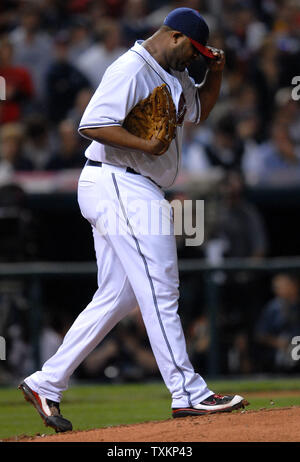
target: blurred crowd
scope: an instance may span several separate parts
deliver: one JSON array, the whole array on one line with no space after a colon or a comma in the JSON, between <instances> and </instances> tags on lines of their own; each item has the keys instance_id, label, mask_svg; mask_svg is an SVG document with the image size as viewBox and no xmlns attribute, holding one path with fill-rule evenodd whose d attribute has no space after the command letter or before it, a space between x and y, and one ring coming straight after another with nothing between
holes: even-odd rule
<instances>
[{"instance_id":1,"label":"blurred crowd","mask_svg":"<svg viewBox=\"0 0 300 462\"><path fill-rule=\"evenodd\" d=\"M187 172L207 175L215 171L240 170L249 185L291 185L300 181L300 114L297 88L293 89L292 80L299 74L300 42L300 6L298 0L213 0L160 1L138 0L2 0L0 7L0 75L6 79L6 98L0 105L1 142L0 181L12 171L58 170L80 168L83 164L83 152L87 142L77 135L78 122L93 92L98 85L107 67L138 39L146 38L154 32L172 8L183 6L199 9L208 22L210 29L209 44L225 50L227 60L220 98L208 121L199 127L187 126L183 152L183 167ZM199 62L190 68L190 72L198 84L202 81L205 71L205 62Z\"/></svg>"},{"instance_id":2,"label":"blurred crowd","mask_svg":"<svg viewBox=\"0 0 300 462\"><path fill-rule=\"evenodd\" d=\"M5 78L5 100L0 89L0 262L7 262L41 259L38 249L39 222L26 207L26 194L14 180L19 173L79 171L84 164L84 151L89 142L78 134L77 129L84 110L108 66L138 39L145 39L159 27L170 10L183 6L199 9L210 26L209 45L224 49L226 56L226 65L219 99L207 121L199 126L186 124L183 144L182 170L190 185L189 189L179 187L168 193L170 200L205 198L205 241L200 247L186 247L185 236L177 236L178 258L201 258L217 264L226 258L249 258L255 261L269 255L269 238L263 216L246 195L247 188L300 186L300 91L296 87L300 80L300 3L296 0L172 0L2 0L0 4L0 76ZM238 373L294 371L300 362L291 361L291 339L300 332L299 280L293 275L280 274L266 280L250 272L223 273L217 271L214 282L220 294L218 325L220 334L221 373ZM159 376L139 312L136 311L119 325L105 341L82 365L77 377L109 380L137 380ZM0 284L0 334L5 331L10 353L5 371L0 363L0 383L28 374L34 367L35 355L30 338L32 326L30 296L23 282L3 280ZM196 368L206 368L210 345L210 329L205 296L205 281L196 273L182 273L180 309L187 335L188 349ZM41 363L56 351L71 320L62 318L62 311L44 320L40 340L40 357ZM205 61L201 59L188 69L197 84L202 82L206 71Z\"/></svg>"}]
</instances>

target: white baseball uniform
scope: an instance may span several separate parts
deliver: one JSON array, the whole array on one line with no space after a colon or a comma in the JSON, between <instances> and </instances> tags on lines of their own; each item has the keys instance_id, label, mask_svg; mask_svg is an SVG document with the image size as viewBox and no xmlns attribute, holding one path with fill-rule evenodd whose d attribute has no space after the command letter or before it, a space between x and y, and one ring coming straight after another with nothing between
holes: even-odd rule
<instances>
[{"instance_id":1,"label":"white baseball uniform","mask_svg":"<svg viewBox=\"0 0 300 462\"><path fill-rule=\"evenodd\" d=\"M84 167L78 184L78 201L83 216L91 223L98 268L98 288L92 300L70 328L56 354L45 363L42 369L24 380L27 385L44 397L59 402L63 391L67 389L69 378L76 368L122 318L138 305L141 311L151 346L163 379L171 394L173 408L190 407L205 399L212 394L202 377L194 371L187 354L185 340L180 319L177 313L178 308L179 286L176 246L171 213L166 212L165 216L170 226L171 233L149 231L149 210L159 212L158 204L165 200L162 188L170 187L174 183L179 169L183 119L197 123L200 119L200 103L195 84L186 72L166 72L138 41L134 46L112 64L107 70L99 86L83 114L79 129L108 126L121 126L126 116L137 103L148 96L154 88L165 82L172 95L178 114L177 134L166 153L161 156L154 156L144 153L115 148L92 141L85 154L92 162ZM117 232L112 231L117 221ZM139 174L128 171L127 166Z\"/></svg>"}]
</instances>

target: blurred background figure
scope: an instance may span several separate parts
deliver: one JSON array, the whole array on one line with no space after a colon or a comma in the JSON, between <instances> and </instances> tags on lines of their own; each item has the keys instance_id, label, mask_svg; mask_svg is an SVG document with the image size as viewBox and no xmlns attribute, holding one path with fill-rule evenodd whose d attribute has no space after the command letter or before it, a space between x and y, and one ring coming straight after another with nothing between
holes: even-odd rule
<instances>
[{"instance_id":1,"label":"blurred background figure","mask_svg":"<svg viewBox=\"0 0 300 462\"><path fill-rule=\"evenodd\" d=\"M24 370L31 370L32 365L31 344L29 324L29 309L28 284L22 278L15 276L10 278L2 277L0 281L0 334L5 337L7 344L7 360L2 362L3 366L0 370L0 384L9 385L19 378ZM24 262L33 260L36 256L37 249L35 240L36 236L35 220L28 204L28 196L21 187L8 181L0 186L0 263ZM18 359L16 359L15 351L18 351Z\"/></svg>"},{"instance_id":2,"label":"blurred background figure","mask_svg":"<svg viewBox=\"0 0 300 462\"><path fill-rule=\"evenodd\" d=\"M231 170L227 172L220 184L219 192L220 196L215 205L214 214L210 217L211 221L208 225L209 229L207 237L203 246L207 261L213 263L221 263L223 259L232 258L248 259L253 261L261 259L267 255L268 247L268 237L263 218L257 208L246 199L245 192L245 184L242 176L239 172ZM255 272L239 271L234 272L216 272L214 276L219 292L220 305L219 310L219 328L220 342L222 346L222 366L224 371L248 374L253 370L251 345L253 334L253 324L256 320L257 310L263 287L263 281Z\"/></svg>"},{"instance_id":3,"label":"blurred background figure","mask_svg":"<svg viewBox=\"0 0 300 462\"><path fill-rule=\"evenodd\" d=\"M84 74L91 84L93 89L97 88L108 66L127 50L122 43L122 35L121 28L118 22L106 19L106 20L99 24L95 32L95 38L94 36L95 43L78 58L77 65L78 69Z\"/></svg>"},{"instance_id":4,"label":"blurred background figure","mask_svg":"<svg viewBox=\"0 0 300 462\"><path fill-rule=\"evenodd\" d=\"M26 157L32 164L34 170L45 170L47 164L52 154L54 141L51 135L48 119L40 114L32 113L24 119L24 129L25 133L24 150L24 154Z\"/></svg>"},{"instance_id":5,"label":"blurred background figure","mask_svg":"<svg viewBox=\"0 0 300 462\"><path fill-rule=\"evenodd\" d=\"M222 256L226 258L262 258L267 255L268 241L263 218L257 208L249 202L245 195L245 183L242 175L239 171L229 170L220 183L219 192L219 200L215 214L215 222L211 227L211 234L212 238L208 237L205 247L209 247L215 239L219 239L223 241L223 251Z\"/></svg>"},{"instance_id":6,"label":"blurred background figure","mask_svg":"<svg viewBox=\"0 0 300 462\"><path fill-rule=\"evenodd\" d=\"M293 346L291 342L294 336L299 336L300 328L300 304L299 281L298 277L288 274L280 273L273 277L272 282L272 286L274 298L269 301L262 310L255 329L255 339L257 343L257 361L259 362L261 370L265 372L282 372L287 371L294 372L299 369L299 361L293 360L291 353Z\"/></svg>"},{"instance_id":7,"label":"blurred background figure","mask_svg":"<svg viewBox=\"0 0 300 462\"><path fill-rule=\"evenodd\" d=\"M268 186L291 186L300 183L300 144L295 142L292 138L287 124L275 120L271 125L269 138L265 141L249 150L244 159L243 169L248 180L253 184Z\"/></svg>"},{"instance_id":8,"label":"blurred background figure","mask_svg":"<svg viewBox=\"0 0 300 462\"><path fill-rule=\"evenodd\" d=\"M0 186L0 262L15 262L32 260L36 253L34 219L28 205L27 201L28 197L24 190L16 184L8 182Z\"/></svg>"},{"instance_id":9,"label":"blurred background figure","mask_svg":"<svg viewBox=\"0 0 300 462\"><path fill-rule=\"evenodd\" d=\"M53 153L51 157L46 165L46 170L51 170L78 169L83 167L85 161L82 150L80 148L79 141L79 137L76 127L71 120L66 119L61 122L58 129L59 138L58 142L57 151Z\"/></svg>"},{"instance_id":10,"label":"blurred background figure","mask_svg":"<svg viewBox=\"0 0 300 462\"><path fill-rule=\"evenodd\" d=\"M33 170L33 163L26 157L24 143L25 138L24 135L24 126L19 123L9 123L4 125L0 129L0 171L3 176L11 174L17 171L29 171Z\"/></svg>"},{"instance_id":11,"label":"blurred background figure","mask_svg":"<svg viewBox=\"0 0 300 462\"><path fill-rule=\"evenodd\" d=\"M89 88L82 88L84 89L80 90L76 96L74 105L70 110L67 115L68 119L72 120L75 126L78 126L84 111L91 98L93 94L92 90Z\"/></svg>"},{"instance_id":12,"label":"blurred background figure","mask_svg":"<svg viewBox=\"0 0 300 462\"><path fill-rule=\"evenodd\" d=\"M34 86L30 72L26 66L27 65L14 64L14 51L15 49L11 42L6 38L2 38L0 41L0 76L4 78L6 83L5 87L5 101L1 101L0 108L0 125L10 122L20 121L30 106L33 102L34 94Z\"/></svg>"},{"instance_id":13,"label":"blurred background figure","mask_svg":"<svg viewBox=\"0 0 300 462\"><path fill-rule=\"evenodd\" d=\"M242 140L238 136L236 132L236 120L229 114L225 114L217 123L213 130L211 135L207 141L201 140L193 137L193 133L197 133L197 128L190 128L185 136L192 134L189 147L185 142L183 154L185 160L183 160L186 170L192 172L205 172L216 168L220 168L224 171L237 170L241 169L241 164L244 151L244 145Z\"/></svg>"},{"instance_id":14,"label":"blurred background figure","mask_svg":"<svg viewBox=\"0 0 300 462\"><path fill-rule=\"evenodd\" d=\"M90 87L90 83L83 73L78 70L69 60L68 56L69 46L69 34L65 32L61 32L55 37L54 48L54 58L52 63L45 74L45 82L47 98L47 111L49 120L54 124L59 122L64 119L68 112L73 106L77 95L82 89Z\"/></svg>"},{"instance_id":15,"label":"blurred background figure","mask_svg":"<svg viewBox=\"0 0 300 462\"><path fill-rule=\"evenodd\" d=\"M149 343L142 317L138 307L123 320L116 327L108 336L101 345L89 355L80 367L79 376L83 378L98 379L105 381L114 381L118 382L129 381L136 381L151 379L155 377L159 377L159 371Z\"/></svg>"},{"instance_id":16,"label":"blurred background figure","mask_svg":"<svg viewBox=\"0 0 300 462\"><path fill-rule=\"evenodd\" d=\"M148 10L147 0L127 0L125 6L124 11L124 15L121 21L122 33L124 39L124 43L126 47L134 46L133 45L135 41L142 38L145 39L150 36L153 30L148 24L146 20L146 17Z\"/></svg>"},{"instance_id":17,"label":"blurred background figure","mask_svg":"<svg viewBox=\"0 0 300 462\"><path fill-rule=\"evenodd\" d=\"M92 43L89 30L89 26L90 26L89 22L85 17L81 16L74 16L70 28L70 38L68 55L71 63L75 66L80 56L89 49Z\"/></svg>"},{"instance_id":18,"label":"blurred background figure","mask_svg":"<svg viewBox=\"0 0 300 462\"><path fill-rule=\"evenodd\" d=\"M208 352L210 345L210 341L209 322L205 314L201 314L194 318L190 323L187 329L187 346L190 358L192 363L196 369L201 370L206 370L208 366Z\"/></svg>"},{"instance_id":19,"label":"blurred background figure","mask_svg":"<svg viewBox=\"0 0 300 462\"><path fill-rule=\"evenodd\" d=\"M42 29L42 20L41 11L37 4L29 3L22 8L20 12L21 16L20 24L16 28L12 30L9 37L14 46L15 52L14 61L16 65L23 66L29 69L33 79L35 88L37 93L37 97L40 102L44 101L45 93L44 80L46 71L52 60L52 39L50 35Z\"/></svg>"}]
</instances>

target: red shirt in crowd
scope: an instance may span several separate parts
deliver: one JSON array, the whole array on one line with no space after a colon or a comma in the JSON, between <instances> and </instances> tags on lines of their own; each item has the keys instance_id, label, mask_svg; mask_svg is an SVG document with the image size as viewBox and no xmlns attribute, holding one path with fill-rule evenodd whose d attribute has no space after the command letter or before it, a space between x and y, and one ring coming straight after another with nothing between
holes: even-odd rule
<instances>
[{"instance_id":1,"label":"red shirt in crowd","mask_svg":"<svg viewBox=\"0 0 300 462\"><path fill-rule=\"evenodd\" d=\"M6 95L6 99L0 102L0 124L19 121L21 117L21 104L32 98L34 94L33 82L31 76L26 68L20 67L12 67L0 67L0 76L4 77L6 86L5 91Z\"/></svg>"}]
</instances>

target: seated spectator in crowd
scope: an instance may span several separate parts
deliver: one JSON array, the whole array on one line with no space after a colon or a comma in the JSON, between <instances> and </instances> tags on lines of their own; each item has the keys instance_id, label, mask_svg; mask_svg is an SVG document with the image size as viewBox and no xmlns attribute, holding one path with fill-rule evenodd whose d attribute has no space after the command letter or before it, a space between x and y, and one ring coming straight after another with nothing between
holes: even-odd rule
<instances>
[{"instance_id":1,"label":"seated spectator in crowd","mask_svg":"<svg viewBox=\"0 0 300 462\"><path fill-rule=\"evenodd\" d=\"M69 34L62 32L55 37L54 52L55 56L54 60L47 71L45 78L45 83L47 95L47 108L49 120L54 124L59 122L65 118L68 112L73 105L76 97L79 91L90 86L90 83L83 73L81 72L70 63L68 59L69 41Z\"/></svg>"},{"instance_id":2,"label":"seated spectator in crowd","mask_svg":"<svg viewBox=\"0 0 300 462\"><path fill-rule=\"evenodd\" d=\"M72 121L75 127L79 126L83 113L93 94L92 90L88 88L84 88L78 92L77 96L76 96L74 105L68 113L67 115L67 119ZM79 146L83 154L90 144L90 140L79 135Z\"/></svg>"},{"instance_id":3,"label":"seated spectator in crowd","mask_svg":"<svg viewBox=\"0 0 300 462\"><path fill-rule=\"evenodd\" d=\"M84 89L80 90L76 96L75 101L73 106L68 113L67 116L68 119L73 121L73 122L75 126L79 126L80 121L85 110L87 105L89 102L93 94L93 91L89 88L82 88Z\"/></svg>"},{"instance_id":4,"label":"seated spectator in crowd","mask_svg":"<svg viewBox=\"0 0 300 462\"><path fill-rule=\"evenodd\" d=\"M45 94L44 81L45 73L52 60L52 40L49 34L42 31L41 24L41 16L40 9L36 6L28 4L21 11L21 17L20 24L10 33L10 37L15 49L15 55L14 57L16 65L22 66L26 66L29 70L32 76L37 95L37 100L42 101Z\"/></svg>"},{"instance_id":5,"label":"seated spectator in crowd","mask_svg":"<svg viewBox=\"0 0 300 462\"><path fill-rule=\"evenodd\" d=\"M186 170L192 172L205 172L215 168L220 168L225 171L233 169L240 169L242 159L244 151L244 143L238 138L235 127L236 123L234 118L229 114L225 114L218 122L215 128L212 129L212 136L204 143L196 137L188 140L188 143L183 143L183 162ZM194 133L197 133L196 128Z\"/></svg>"},{"instance_id":6,"label":"seated spectator in crowd","mask_svg":"<svg viewBox=\"0 0 300 462\"><path fill-rule=\"evenodd\" d=\"M233 2L231 6L229 6L225 20L226 35L227 37L226 41L228 47L234 51L241 66L250 59L252 53L258 49L267 32L267 29L264 23L257 19L254 11L247 2Z\"/></svg>"},{"instance_id":7,"label":"seated spectator in crowd","mask_svg":"<svg viewBox=\"0 0 300 462\"><path fill-rule=\"evenodd\" d=\"M258 94L256 89L254 85L243 83L237 91L232 99L232 106L231 110L234 115L234 120L236 123L242 118L250 114L258 112Z\"/></svg>"},{"instance_id":8,"label":"seated spectator in crowd","mask_svg":"<svg viewBox=\"0 0 300 462\"><path fill-rule=\"evenodd\" d=\"M83 167L85 160L84 154L79 146L79 136L76 128L72 122L73 121L65 120L59 124L58 130L59 140L57 150L49 161L46 165L45 170L79 169Z\"/></svg>"},{"instance_id":9,"label":"seated spectator in crowd","mask_svg":"<svg viewBox=\"0 0 300 462\"><path fill-rule=\"evenodd\" d=\"M125 44L128 48L129 47L133 46L134 42L139 39L145 39L150 36L153 30L146 22L147 4L146 0L127 0L124 10L124 15L121 21L121 25Z\"/></svg>"},{"instance_id":10,"label":"seated spectator in crowd","mask_svg":"<svg viewBox=\"0 0 300 462\"><path fill-rule=\"evenodd\" d=\"M53 141L50 136L49 129L48 120L40 114L32 114L24 119L25 133L25 137L24 152L27 158L32 162L34 170L44 170L51 157L51 154L53 150Z\"/></svg>"},{"instance_id":11,"label":"seated spectator in crowd","mask_svg":"<svg viewBox=\"0 0 300 462\"><path fill-rule=\"evenodd\" d=\"M215 223L212 227L211 234L215 237L223 241L223 257L236 258L260 258L265 256L267 251L267 238L265 228L262 217L256 207L245 198L245 184L242 176L239 172L233 171L228 171L220 185L220 199L217 205L217 211L215 219Z\"/></svg>"},{"instance_id":12,"label":"seated spectator in crowd","mask_svg":"<svg viewBox=\"0 0 300 462\"><path fill-rule=\"evenodd\" d=\"M292 141L296 144L300 144L300 106L299 101L291 98L291 87L286 87L279 89L275 96L275 104L274 121L281 123L287 127Z\"/></svg>"},{"instance_id":13,"label":"seated spectator in crowd","mask_svg":"<svg viewBox=\"0 0 300 462\"><path fill-rule=\"evenodd\" d=\"M261 366L263 372L277 371L283 372L289 370L294 370L300 366L299 361L292 360L291 349L295 346L291 343L293 336L299 336L300 332L300 303L299 282L298 277L288 274L280 273L272 278L272 286L275 297L269 301L262 311L255 330L255 336L258 347L257 358Z\"/></svg>"},{"instance_id":14,"label":"seated spectator in crowd","mask_svg":"<svg viewBox=\"0 0 300 462\"><path fill-rule=\"evenodd\" d=\"M5 100L0 103L0 125L10 122L16 122L21 120L27 105L29 106L33 99L34 95L34 85L30 74L28 70L25 66L15 65L13 61L14 47L8 39L4 38L0 41L0 76L5 79Z\"/></svg>"},{"instance_id":15,"label":"seated spectator in crowd","mask_svg":"<svg viewBox=\"0 0 300 462\"><path fill-rule=\"evenodd\" d=\"M24 147L24 129L22 125L15 123L10 123L2 126L0 132L0 171L6 170L8 173L13 173L19 171L29 171L33 170L33 165L31 161L25 156Z\"/></svg>"},{"instance_id":16,"label":"seated spectator in crowd","mask_svg":"<svg viewBox=\"0 0 300 462\"><path fill-rule=\"evenodd\" d=\"M267 136L267 129L274 110L275 96L280 84L280 78L279 55L278 50L272 36L268 36L263 42L251 62L251 66L249 66L248 77L251 81L257 90L258 102L257 113L261 115L262 127L264 136Z\"/></svg>"},{"instance_id":17,"label":"seated spectator in crowd","mask_svg":"<svg viewBox=\"0 0 300 462\"><path fill-rule=\"evenodd\" d=\"M275 120L271 127L271 132L270 136L267 140L248 152L244 157L243 162L243 169L247 182L253 185L283 186L281 185L289 186L298 184L300 180L300 144L294 142L289 131L289 127L284 123Z\"/></svg>"},{"instance_id":18,"label":"seated spectator in crowd","mask_svg":"<svg viewBox=\"0 0 300 462\"><path fill-rule=\"evenodd\" d=\"M98 30L96 31L95 44L93 45L79 57L77 65L78 69L82 72L91 83L93 90L97 88L108 66L127 50L122 44L121 32L120 25L116 22L107 19L98 26Z\"/></svg>"},{"instance_id":19,"label":"seated spectator in crowd","mask_svg":"<svg viewBox=\"0 0 300 462\"><path fill-rule=\"evenodd\" d=\"M90 48L92 43L90 33L89 27L89 23L84 17L80 16L79 17L75 16L72 20L70 28L70 39L68 55L70 61L75 67L80 56L84 53Z\"/></svg>"},{"instance_id":20,"label":"seated spectator in crowd","mask_svg":"<svg viewBox=\"0 0 300 462\"><path fill-rule=\"evenodd\" d=\"M299 31L300 5L298 1L292 0L286 0L282 2L279 2L277 15L273 25L272 36L274 36L279 55L279 67L278 67L280 79L280 86L282 87L289 86L293 77L299 74L300 46L300 35Z\"/></svg>"}]
</instances>

